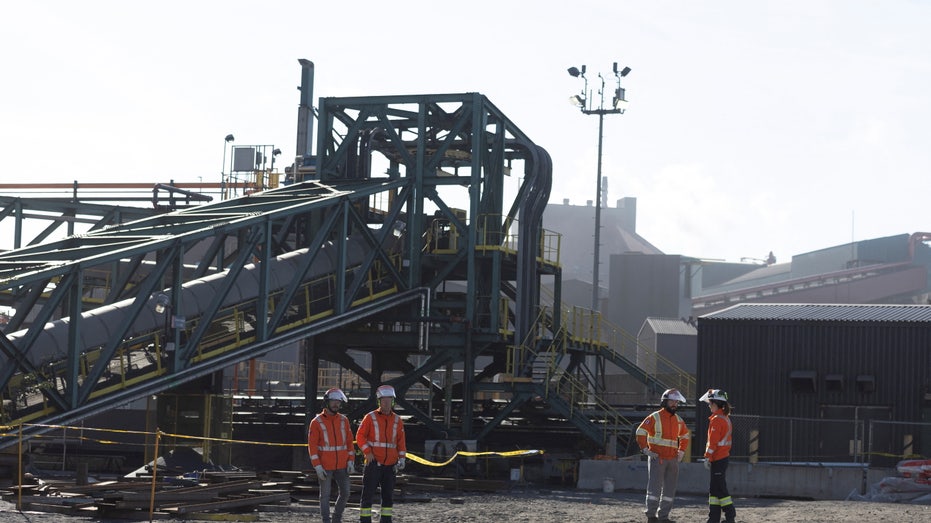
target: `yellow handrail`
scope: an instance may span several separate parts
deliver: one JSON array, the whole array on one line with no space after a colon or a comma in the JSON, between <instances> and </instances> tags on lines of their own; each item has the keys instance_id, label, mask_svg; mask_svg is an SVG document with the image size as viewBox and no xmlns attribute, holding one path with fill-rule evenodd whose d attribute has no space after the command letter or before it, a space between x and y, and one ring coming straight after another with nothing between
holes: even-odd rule
<instances>
[{"instance_id":1,"label":"yellow handrail","mask_svg":"<svg viewBox=\"0 0 931 523\"><path fill-rule=\"evenodd\" d=\"M573 306L561 303L563 322L570 330L570 338L577 343L589 344L597 351L622 357L642 368L647 374L668 385L677 388L690 398L696 391L696 382L695 377L650 347L641 343L633 336L620 327L605 319L600 313L583 307ZM551 290L541 286L541 294L549 300L556 300Z\"/></svg>"},{"instance_id":2,"label":"yellow handrail","mask_svg":"<svg viewBox=\"0 0 931 523\"><path fill-rule=\"evenodd\" d=\"M557 394L567 401L570 407L570 414L580 407L579 404L585 402L593 403L597 410L601 414L600 421L605 430L603 443L607 443L610 427L631 426L631 422L598 395L592 394L590 400L587 385L560 367L556 358L550 358L544 383L547 396L552 393ZM544 353L566 352L568 333L565 328L561 328L554 336Z\"/></svg>"}]
</instances>

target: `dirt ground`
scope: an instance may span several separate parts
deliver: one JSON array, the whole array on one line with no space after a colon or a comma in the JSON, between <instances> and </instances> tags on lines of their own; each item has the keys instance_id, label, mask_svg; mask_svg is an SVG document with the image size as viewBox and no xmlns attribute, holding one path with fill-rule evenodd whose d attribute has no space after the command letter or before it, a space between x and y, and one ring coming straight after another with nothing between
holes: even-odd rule
<instances>
[{"instance_id":1,"label":"dirt ground","mask_svg":"<svg viewBox=\"0 0 931 523\"><path fill-rule=\"evenodd\" d=\"M396 521L409 523L446 522L526 522L539 523L584 522L613 523L645 523L642 493L623 493L605 494L587 491L567 490L523 490L501 495L473 494L451 495L434 495L430 503L396 505ZM921 506L839 501L805 501L737 498L735 502L738 512L737 520L743 523L869 521L931 522L931 506ZM707 517L707 497L679 497L670 516L677 522L704 522Z\"/></svg>"},{"instance_id":2,"label":"dirt ground","mask_svg":"<svg viewBox=\"0 0 931 523\"><path fill-rule=\"evenodd\" d=\"M523 488L495 494L429 492L415 495L421 502L396 502L394 522L403 523L501 522L563 523L568 522L625 523L646 523L642 510L643 494L624 492L609 494L568 489L545 489ZM850 501L807 501L749 498L736 498L737 520L744 523L782 522L874 522L885 521L908 522L931 522L931 506ZM62 521L91 521L84 518L67 518L58 514L35 513L18 513L12 504L0 501L0 522L48 523ZM688 496L677 499L671 518L679 522L704 522L706 518L706 498ZM259 512L258 521L274 523L303 523L320 519L316 508L294 506L289 512ZM343 523L358 522L358 508L350 506Z\"/></svg>"}]
</instances>

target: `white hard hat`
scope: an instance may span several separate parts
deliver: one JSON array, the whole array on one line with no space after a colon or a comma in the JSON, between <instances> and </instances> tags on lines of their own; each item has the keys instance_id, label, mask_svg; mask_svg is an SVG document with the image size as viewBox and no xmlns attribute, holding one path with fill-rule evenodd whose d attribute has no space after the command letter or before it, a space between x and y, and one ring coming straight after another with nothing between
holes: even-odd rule
<instances>
[{"instance_id":1,"label":"white hard hat","mask_svg":"<svg viewBox=\"0 0 931 523\"><path fill-rule=\"evenodd\" d=\"M728 396L726 392L720 389L709 389L706 393L699 398L699 402L700 401L708 403L713 400L718 401L728 402Z\"/></svg>"},{"instance_id":2,"label":"white hard hat","mask_svg":"<svg viewBox=\"0 0 931 523\"><path fill-rule=\"evenodd\" d=\"M339 400L345 403L349 401L348 400L344 393L338 388L333 388L328 389L323 397L324 401L335 400Z\"/></svg>"},{"instance_id":3,"label":"white hard hat","mask_svg":"<svg viewBox=\"0 0 931 523\"><path fill-rule=\"evenodd\" d=\"M675 400L681 403L686 403L686 398L677 390L679 389L669 389L664 392L661 397L661 401L670 400Z\"/></svg>"},{"instance_id":4,"label":"white hard hat","mask_svg":"<svg viewBox=\"0 0 931 523\"><path fill-rule=\"evenodd\" d=\"M376 390L376 398L379 399L383 397L389 397L396 398L396 394L394 388L389 385L381 385Z\"/></svg>"}]
</instances>

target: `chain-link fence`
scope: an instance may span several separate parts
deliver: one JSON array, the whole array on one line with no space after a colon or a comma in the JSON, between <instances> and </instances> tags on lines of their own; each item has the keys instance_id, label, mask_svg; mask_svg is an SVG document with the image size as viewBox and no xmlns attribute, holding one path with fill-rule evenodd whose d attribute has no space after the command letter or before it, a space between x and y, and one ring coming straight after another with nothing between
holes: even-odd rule
<instances>
[{"instance_id":1,"label":"chain-link fence","mask_svg":"<svg viewBox=\"0 0 931 523\"><path fill-rule=\"evenodd\" d=\"M926 459L931 458L931 423L885 421L881 420L869 420L866 426L866 438L870 464L876 466L892 466L897 462L903 459Z\"/></svg>"},{"instance_id":2,"label":"chain-link fence","mask_svg":"<svg viewBox=\"0 0 931 523\"><path fill-rule=\"evenodd\" d=\"M816 462L849 463L862 463L874 466L893 466L898 460L931 457L931 423L899 422L875 420L846 420L815 418L771 417L736 414L731 416L733 428L731 458L736 461L805 463Z\"/></svg>"}]
</instances>

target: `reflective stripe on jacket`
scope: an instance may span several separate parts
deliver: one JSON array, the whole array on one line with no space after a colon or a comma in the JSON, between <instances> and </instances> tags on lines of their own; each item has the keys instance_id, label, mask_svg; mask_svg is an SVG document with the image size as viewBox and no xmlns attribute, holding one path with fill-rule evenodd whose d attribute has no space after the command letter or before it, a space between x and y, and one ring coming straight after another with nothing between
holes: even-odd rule
<instances>
[{"instance_id":1,"label":"reflective stripe on jacket","mask_svg":"<svg viewBox=\"0 0 931 523\"><path fill-rule=\"evenodd\" d=\"M689 444L690 434L684 420L677 414L671 414L663 408L647 416L641 423L635 432L640 449L648 448L664 459L671 459L676 458L679 450L685 451Z\"/></svg>"},{"instance_id":2,"label":"reflective stripe on jacket","mask_svg":"<svg viewBox=\"0 0 931 523\"><path fill-rule=\"evenodd\" d=\"M307 444L312 466L322 465L325 470L334 470L346 468L348 461L354 459L353 437L349 420L344 414L332 414L325 409L311 421L308 430Z\"/></svg>"},{"instance_id":3,"label":"reflective stripe on jacket","mask_svg":"<svg viewBox=\"0 0 931 523\"><path fill-rule=\"evenodd\" d=\"M728 416L721 413L715 413L709 417L709 424L707 434L707 442L704 457L712 461L717 461L729 456L730 451L732 444L732 423Z\"/></svg>"},{"instance_id":4,"label":"reflective stripe on jacket","mask_svg":"<svg viewBox=\"0 0 931 523\"><path fill-rule=\"evenodd\" d=\"M361 451L366 455L373 454L375 461L382 465L394 465L400 457L406 456L406 440L404 424L399 415L392 411L388 414L382 414L378 409L367 414L362 420L356 435L356 441Z\"/></svg>"}]
</instances>

